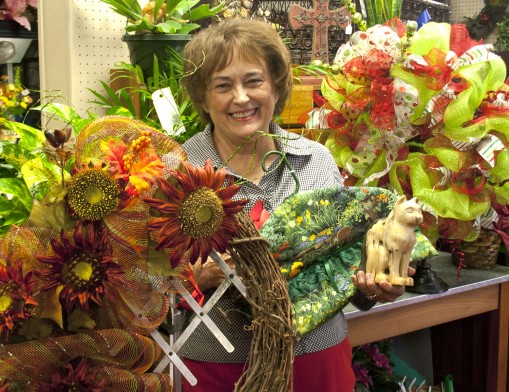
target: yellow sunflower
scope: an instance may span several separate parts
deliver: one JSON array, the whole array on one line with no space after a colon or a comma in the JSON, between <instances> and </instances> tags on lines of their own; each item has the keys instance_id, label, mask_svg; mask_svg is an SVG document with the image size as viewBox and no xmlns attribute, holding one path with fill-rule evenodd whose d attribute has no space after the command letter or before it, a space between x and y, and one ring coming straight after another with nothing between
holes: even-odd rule
<instances>
[{"instance_id":1,"label":"yellow sunflower","mask_svg":"<svg viewBox=\"0 0 509 392\"><path fill-rule=\"evenodd\" d=\"M173 268L177 266L184 253L189 249L189 260L192 264L200 257L205 261L212 249L225 253L229 240L237 233L238 223L234 214L242 210L243 206L249 201L245 199L237 200L231 200L241 187L233 184L233 177L227 176L225 168L214 171L211 161L207 160L203 168L199 167L193 167L188 161L182 161L186 171L174 171L170 173L179 185L175 186L165 179L161 178L157 179L158 186L167 199L145 198L143 201L160 212L165 216L152 219L149 224L149 231L154 234L158 243L155 250L170 249L170 262Z\"/></svg>"},{"instance_id":2,"label":"yellow sunflower","mask_svg":"<svg viewBox=\"0 0 509 392\"><path fill-rule=\"evenodd\" d=\"M68 205L77 216L83 220L98 221L103 219L109 215L117 209L120 201L119 197L121 192L118 182L104 169L96 167L84 167L72 176L72 180L67 183L67 201Z\"/></svg>"}]
</instances>

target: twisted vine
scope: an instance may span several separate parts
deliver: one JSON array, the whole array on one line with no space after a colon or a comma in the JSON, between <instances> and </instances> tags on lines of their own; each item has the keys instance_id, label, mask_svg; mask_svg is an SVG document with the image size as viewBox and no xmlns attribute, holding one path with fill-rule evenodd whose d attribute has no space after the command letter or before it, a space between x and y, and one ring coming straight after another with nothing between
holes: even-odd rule
<instances>
[{"instance_id":1,"label":"twisted vine","mask_svg":"<svg viewBox=\"0 0 509 392\"><path fill-rule=\"evenodd\" d=\"M235 386L235 392L287 392L289 386L292 382L292 368L295 345L295 336L292 329L291 306L286 282L271 254L266 240L259 235L250 218L246 213L240 212L236 215L241 226L238 231L238 238L233 240L228 249L235 264L237 272L247 287L247 300L252 310L252 322L251 327L253 334L247 368Z\"/></svg>"}]
</instances>

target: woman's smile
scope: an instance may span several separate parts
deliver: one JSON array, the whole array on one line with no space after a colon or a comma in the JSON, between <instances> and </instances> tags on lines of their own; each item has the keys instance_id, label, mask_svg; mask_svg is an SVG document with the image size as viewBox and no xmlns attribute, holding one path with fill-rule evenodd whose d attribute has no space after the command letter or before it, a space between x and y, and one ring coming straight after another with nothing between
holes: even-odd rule
<instances>
[{"instance_id":1,"label":"woman's smile","mask_svg":"<svg viewBox=\"0 0 509 392\"><path fill-rule=\"evenodd\" d=\"M235 119L248 119L254 115L257 111L257 109L252 109L250 110L249 110L241 112L232 113L229 115Z\"/></svg>"}]
</instances>

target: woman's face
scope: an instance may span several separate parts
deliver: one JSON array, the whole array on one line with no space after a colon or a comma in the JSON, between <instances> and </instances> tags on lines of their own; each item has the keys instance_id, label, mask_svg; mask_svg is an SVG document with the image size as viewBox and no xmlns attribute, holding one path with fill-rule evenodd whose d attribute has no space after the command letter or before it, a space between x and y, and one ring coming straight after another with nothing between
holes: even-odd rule
<instances>
[{"instance_id":1,"label":"woman's face","mask_svg":"<svg viewBox=\"0 0 509 392\"><path fill-rule=\"evenodd\" d=\"M234 141L238 143L257 131L269 132L269 124L272 119L275 106L279 97L270 74L265 64L255 64L235 57L227 67L212 74L211 79L207 87L204 108L210 115L214 125L214 130L223 140Z\"/></svg>"}]
</instances>

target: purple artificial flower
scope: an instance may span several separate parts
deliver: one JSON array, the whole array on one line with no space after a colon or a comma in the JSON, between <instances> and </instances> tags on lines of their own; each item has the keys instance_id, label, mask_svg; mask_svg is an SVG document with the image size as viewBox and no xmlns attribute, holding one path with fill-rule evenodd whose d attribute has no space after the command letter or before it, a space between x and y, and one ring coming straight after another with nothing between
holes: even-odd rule
<instances>
[{"instance_id":1,"label":"purple artificial flower","mask_svg":"<svg viewBox=\"0 0 509 392\"><path fill-rule=\"evenodd\" d=\"M369 386L373 384L371 377L369 375L369 371L368 369L357 362L354 362L352 366L357 382L361 383L368 388L369 388Z\"/></svg>"}]
</instances>

